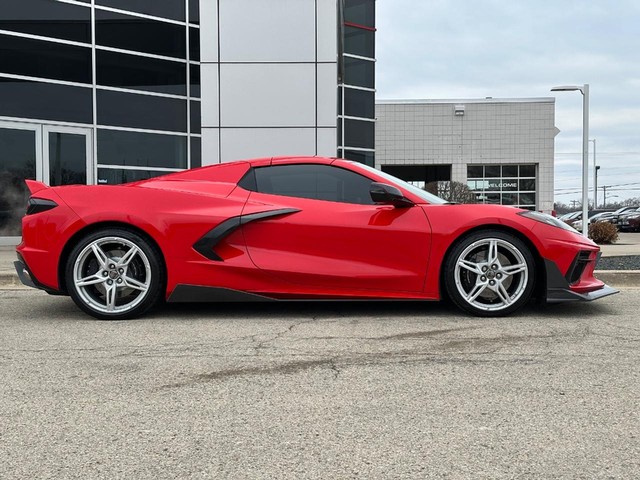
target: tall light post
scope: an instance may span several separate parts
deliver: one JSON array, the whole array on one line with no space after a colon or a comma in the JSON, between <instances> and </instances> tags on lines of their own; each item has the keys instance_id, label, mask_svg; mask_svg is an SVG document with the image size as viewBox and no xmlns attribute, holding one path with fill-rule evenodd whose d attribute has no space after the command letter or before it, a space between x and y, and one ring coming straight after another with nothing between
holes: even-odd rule
<instances>
[{"instance_id":1,"label":"tall light post","mask_svg":"<svg viewBox=\"0 0 640 480\"><path fill-rule=\"evenodd\" d=\"M589 139L588 142L593 142L593 167L594 195L594 209L597 209L597 182L596 175L597 177L596 158L596 139Z\"/></svg>"},{"instance_id":2,"label":"tall light post","mask_svg":"<svg viewBox=\"0 0 640 480\"><path fill-rule=\"evenodd\" d=\"M553 87L550 91L580 91L583 96L583 130L582 167L582 234L588 238L588 138L589 116L589 83L582 86L561 86Z\"/></svg>"}]
</instances>

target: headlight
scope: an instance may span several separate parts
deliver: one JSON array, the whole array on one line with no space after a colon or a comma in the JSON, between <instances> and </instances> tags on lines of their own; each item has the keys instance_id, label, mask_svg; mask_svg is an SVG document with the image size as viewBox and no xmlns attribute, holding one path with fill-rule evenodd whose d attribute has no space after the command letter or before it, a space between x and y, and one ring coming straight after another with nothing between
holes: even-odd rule
<instances>
[{"instance_id":1,"label":"headlight","mask_svg":"<svg viewBox=\"0 0 640 480\"><path fill-rule=\"evenodd\" d=\"M520 212L519 215L556 227L569 231L576 233L580 233L569 225L553 216L544 213L532 211L526 211L524 212Z\"/></svg>"}]
</instances>

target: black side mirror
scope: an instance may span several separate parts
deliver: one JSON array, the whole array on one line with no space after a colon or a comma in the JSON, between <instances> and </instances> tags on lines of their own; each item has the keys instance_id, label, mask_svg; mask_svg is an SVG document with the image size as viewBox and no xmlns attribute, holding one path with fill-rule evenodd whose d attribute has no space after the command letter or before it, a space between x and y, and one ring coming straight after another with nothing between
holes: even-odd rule
<instances>
[{"instance_id":1,"label":"black side mirror","mask_svg":"<svg viewBox=\"0 0 640 480\"><path fill-rule=\"evenodd\" d=\"M414 206L413 202L406 198L397 187L383 183L373 182L370 187L370 194L373 201L377 204L389 204L399 208L404 208Z\"/></svg>"}]
</instances>

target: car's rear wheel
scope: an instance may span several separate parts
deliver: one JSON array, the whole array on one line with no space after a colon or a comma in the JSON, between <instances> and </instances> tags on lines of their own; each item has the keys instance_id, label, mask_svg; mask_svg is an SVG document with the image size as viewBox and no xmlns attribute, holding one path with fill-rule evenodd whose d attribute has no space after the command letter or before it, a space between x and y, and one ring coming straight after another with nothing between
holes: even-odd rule
<instances>
[{"instance_id":1,"label":"car's rear wheel","mask_svg":"<svg viewBox=\"0 0 640 480\"><path fill-rule=\"evenodd\" d=\"M142 314L156 304L161 297L164 283L164 270L160 254L156 247L136 233L126 229L112 228L94 232L86 236L74 247L69 256L65 270L67 289L74 302L83 310L96 318L112 320L133 318Z\"/></svg>"},{"instance_id":2,"label":"car's rear wheel","mask_svg":"<svg viewBox=\"0 0 640 480\"><path fill-rule=\"evenodd\" d=\"M511 234L495 230L487 230L474 233L463 238L452 250L445 263L445 272L444 276L446 291L453 302L465 311L478 316L501 316L510 314L525 304L531 297L535 281L535 261L529 248L519 239Z\"/></svg>"}]
</instances>

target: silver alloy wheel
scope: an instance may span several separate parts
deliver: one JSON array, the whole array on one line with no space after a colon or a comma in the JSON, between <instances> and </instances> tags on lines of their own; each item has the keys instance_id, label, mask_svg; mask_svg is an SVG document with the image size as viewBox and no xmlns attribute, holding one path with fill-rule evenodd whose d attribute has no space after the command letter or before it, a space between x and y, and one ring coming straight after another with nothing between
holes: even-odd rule
<instances>
[{"instance_id":1,"label":"silver alloy wheel","mask_svg":"<svg viewBox=\"0 0 640 480\"><path fill-rule=\"evenodd\" d=\"M472 243L457 257L455 267L455 285L462 298L470 305L478 309L490 312L500 311L507 308L522 297L527 287L529 275L529 268L521 251L508 241L498 238L486 238Z\"/></svg>"},{"instance_id":2,"label":"silver alloy wheel","mask_svg":"<svg viewBox=\"0 0 640 480\"><path fill-rule=\"evenodd\" d=\"M141 248L131 241L121 237L111 236L97 239L88 244L79 254L74 264L73 271L73 279L76 290L81 300L90 308L105 314L125 313L132 310L144 300L149 291L152 273L148 257Z\"/></svg>"}]
</instances>

